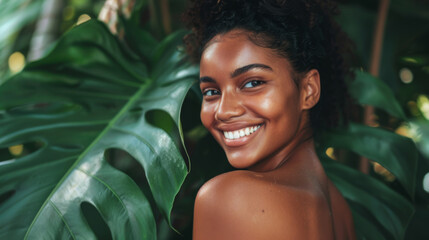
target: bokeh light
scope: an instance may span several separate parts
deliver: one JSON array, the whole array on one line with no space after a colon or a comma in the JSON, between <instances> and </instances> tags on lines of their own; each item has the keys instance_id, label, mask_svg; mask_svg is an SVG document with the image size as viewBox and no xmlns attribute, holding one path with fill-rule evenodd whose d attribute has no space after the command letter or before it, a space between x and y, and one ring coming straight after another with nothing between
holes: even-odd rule
<instances>
[{"instance_id":1,"label":"bokeh light","mask_svg":"<svg viewBox=\"0 0 429 240\"><path fill-rule=\"evenodd\" d=\"M326 152L326 155L332 159L336 160L336 158L334 154L334 149L332 147L328 147L330 148L327 148L325 154Z\"/></svg>"},{"instance_id":2,"label":"bokeh light","mask_svg":"<svg viewBox=\"0 0 429 240\"><path fill-rule=\"evenodd\" d=\"M423 179L423 187L425 191L429 193L429 172L427 173L426 173Z\"/></svg>"},{"instance_id":3,"label":"bokeh light","mask_svg":"<svg viewBox=\"0 0 429 240\"><path fill-rule=\"evenodd\" d=\"M381 165L380 164L376 162L372 162L374 171L380 175L384 177L385 180L389 182L393 182L395 180L395 176L389 171Z\"/></svg>"},{"instance_id":4,"label":"bokeh light","mask_svg":"<svg viewBox=\"0 0 429 240\"><path fill-rule=\"evenodd\" d=\"M402 68L399 73L399 76L402 82L408 84L412 82L413 80L413 74L410 69L406 68Z\"/></svg>"},{"instance_id":5,"label":"bokeh light","mask_svg":"<svg viewBox=\"0 0 429 240\"><path fill-rule=\"evenodd\" d=\"M17 146L13 146L9 147L9 152L14 156L18 156L22 154L23 150L23 145L15 145Z\"/></svg>"},{"instance_id":6,"label":"bokeh light","mask_svg":"<svg viewBox=\"0 0 429 240\"><path fill-rule=\"evenodd\" d=\"M21 71L24 68L25 64L25 56L20 52L13 52L15 53L11 54L8 60L8 62L9 68L12 73L17 73Z\"/></svg>"},{"instance_id":7,"label":"bokeh light","mask_svg":"<svg viewBox=\"0 0 429 240\"><path fill-rule=\"evenodd\" d=\"M423 115L428 121L429 119L429 100L427 96L425 95L419 95L417 99L417 105L419 109Z\"/></svg>"}]
</instances>

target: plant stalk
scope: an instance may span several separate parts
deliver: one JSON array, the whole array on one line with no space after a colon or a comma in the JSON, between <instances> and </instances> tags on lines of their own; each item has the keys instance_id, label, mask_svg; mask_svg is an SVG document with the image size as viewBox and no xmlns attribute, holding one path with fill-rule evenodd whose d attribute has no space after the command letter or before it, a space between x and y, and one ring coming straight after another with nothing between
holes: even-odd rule
<instances>
[{"instance_id":1,"label":"plant stalk","mask_svg":"<svg viewBox=\"0 0 429 240\"><path fill-rule=\"evenodd\" d=\"M58 20L62 17L62 11L64 4L64 0L45 0L43 4L41 14L36 24L35 30L32 37L28 54L28 61L34 61L40 59L43 55L46 50L57 38L59 34L59 30L61 21Z\"/></svg>"},{"instance_id":2,"label":"plant stalk","mask_svg":"<svg viewBox=\"0 0 429 240\"><path fill-rule=\"evenodd\" d=\"M165 33L167 34L171 33L172 29L171 24L171 20L169 4L168 0L161 0L160 2L161 6L162 22Z\"/></svg>"},{"instance_id":3,"label":"plant stalk","mask_svg":"<svg viewBox=\"0 0 429 240\"><path fill-rule=\"evenodd\" d=\"M106 0L98 16L98 20L102 21L102 22L106 23L112 34L117 35L121 38L123 37L123 30L119 25L119 16L123 16L128 19L131 15L132 10L135 4L135 0Z\"/></svg>"},{"instance_id":4,"label":"plant stalk","mask_svg":"<svg viewBox=\"0 0 429 240\"><path fill-rule=\"evenodd\" d=\"M383 39L385 31L385 27L390 3L390 0L380 0L380 3L378 11L377 18L376 26L374 30L374 34L370 64L369 72L374 76L378 78L383 44ZM374 107L370 106L365 106L364 113L364 122L366 125L373 126L376 124L375 120ZM359 168L361 172L368 174L369 170L369 160L363 156L360 161L360 165Z\"/></svg>"}]
</instances>

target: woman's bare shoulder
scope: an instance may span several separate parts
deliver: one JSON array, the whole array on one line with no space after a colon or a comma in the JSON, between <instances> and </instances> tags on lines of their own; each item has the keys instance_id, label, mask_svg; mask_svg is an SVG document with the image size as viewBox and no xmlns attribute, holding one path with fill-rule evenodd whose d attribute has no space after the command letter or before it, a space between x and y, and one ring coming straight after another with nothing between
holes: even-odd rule
<instances>
[{"instance_id":1,"label":"woman's bare shoulder","mask_svg":"<svg viewBox=\"0 0 429 240\"><path fill-rule=\"evenodd\" d=\"M194 224L194 239L296 239L309 239L318 238L325 233L321 229L329 227L330 221L329 207L324 206L325 202L314 192L292 185L285 185L266 175L247 171L233 171L216 177L207 182L200 190L195 201ZM328 230L326 237L331 236L332 232Z\"/></svg>"}]
</instances>

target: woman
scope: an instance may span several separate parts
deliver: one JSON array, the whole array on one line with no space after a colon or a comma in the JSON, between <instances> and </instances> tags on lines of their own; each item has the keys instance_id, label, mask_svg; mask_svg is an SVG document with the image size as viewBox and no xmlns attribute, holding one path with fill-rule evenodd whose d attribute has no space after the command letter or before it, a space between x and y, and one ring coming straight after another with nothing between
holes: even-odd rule
<instances>
[{"instance_id":1,"label":"woman","mask_svg":"<svg viewBox=\"0 0 429 240\"><path fill-rule=\"evenodd\" d=\"M224 150L230 164L239 170L226 173L213 178L202 186L196 198L194 214L194 239L355 239L352 217L347 203L326 175L315 152L313 138L317 131L334 126L345 119L344 110L345 94L344 79L348 73L342 54L346 39L331 17L336 7L328 1L290 0L196 0L187 13L186 19L194 31L185 38L189 52L200 64L200 86L203 97L201 116L202 123L207 128Z\"/></svg>"}]
</instances>

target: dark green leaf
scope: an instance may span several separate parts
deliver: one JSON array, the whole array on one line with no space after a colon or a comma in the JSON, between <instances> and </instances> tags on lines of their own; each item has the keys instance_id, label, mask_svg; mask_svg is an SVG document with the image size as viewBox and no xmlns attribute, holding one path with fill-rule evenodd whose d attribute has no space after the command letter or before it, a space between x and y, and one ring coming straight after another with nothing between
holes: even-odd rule
<instances>
[{"instance_id":1,"label":"dark green leaf","mask_svg":"<svg viewBox=\"0 0 429 240\"><path fill-rule=\"evenodd\" d=\"M180 132L179 116L182 102L188 90L196 78L198 69L183 60L184 55L174 46L157 51L156 58L165 62L154 61L152 56L144 56L152 61L153 69L164 69L163 73L155 73L136 55L127 50L118 40L114 38L103 24L96 21L91 21L71 30L60 40L51 53L41 60L28 65L24 71L6 82L0 89L0 149L30 141L41 142L41 148L25 156L6 162L0 166L0 194L13 193L0 204L0 239L94 239L96 236L82 213L82 204L89 204L95 207L109 228L113 239L156 239L155 220L149 202L136 183L127 175L111 166L106 160L109 149L120 149L127 152L141 164L157 207L170 224L170 214L174 199L188 171L180 152L181 138L175 138ZM149 116L153 111L170 120L154 122ZM176 33L174 41L167 39L171 44L180 42L182 35Z\"/></svg>"},{"instance_id":2,"label":"dark green leaf","mask_svg":"<svg viewBox=\"0 0 429 240\"><path fill-rule=\"evenodd\" d=\"M367 105L371 105L375 107L379 108L402 120L406 119L405 115L400 105L397 101L393 93L389 87L379 79L374 77L367 72L359 71L355 71L356 77L353 81L349 81L349 91L351 95L355 100L361 104Z\"/></svg>"},{"instance_id":3,"label":"dark green leaf","mask_svg":"<svg viewBox=\"0 0 429 240\"><path fill-rule=\"evenodd\" d=\"M377 162L394 174L405 189L410 197L414 197L415 177L417 162L417 151L415 145L411 139L407 138L385 130L352 123L346 128L340 129L336 129L321 135L318 141L326 147L330 147L350 150L369 159Z\"/></svg>"},{"instance_id":4,"label":"dark green leaf","mask_svg":"<svg viewBox=\"0 0 429 240\"><path fill-rule=\"evenodd\" d=\"M408 224L414 211L413 205L402 196L386 186L386 185L375 179L358 171L345 166L326 157L321 157L323 165L329 177L347 200L353 203L351 206L353 213L354 219L357 224L355 224L358 235L364 235L366 239L383 239L378 236L384 235L384 239L402 239ZM362 216L363 210L357 209L355 203L361 206L370 217ZM375 220L380 226L369 224L371 218ZM386 230L390 235L383 234Z\"/></svg>"}]
</instances>

